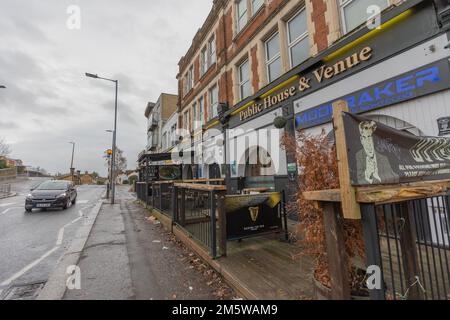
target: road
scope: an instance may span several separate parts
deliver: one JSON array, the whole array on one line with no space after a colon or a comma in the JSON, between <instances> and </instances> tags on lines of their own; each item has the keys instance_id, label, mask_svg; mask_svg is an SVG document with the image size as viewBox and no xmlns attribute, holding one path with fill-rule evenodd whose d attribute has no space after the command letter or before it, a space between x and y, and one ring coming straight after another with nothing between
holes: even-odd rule
<instances>
[{"instance_id":1,"label":"road","mask_svg":"<svg viewBox=\"0 0 450 320\"><path fill-rule=\"evenodd\" d=\"M104 186L77 186L78 195L77 204L64 211L58 210L41 211L37 210L32 213L25 213L24 206L25 198L32 186L37 184L43 180L42 178L32 178L28 180L15 182L12 186L13 192L17 192L17 196L0 200L0 299L33 299L35 294L47 280L51 272L63 254L74 235L83 222L83 215L93 208L100 200L105 190Z\"/></svg>"}]
</instances>

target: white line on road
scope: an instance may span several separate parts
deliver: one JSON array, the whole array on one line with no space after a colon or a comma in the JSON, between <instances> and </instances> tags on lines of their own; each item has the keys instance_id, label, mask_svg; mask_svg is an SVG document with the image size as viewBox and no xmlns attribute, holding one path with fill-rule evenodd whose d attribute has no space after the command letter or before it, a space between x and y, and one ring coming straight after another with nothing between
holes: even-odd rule
<instances>
[{"instance_id":1,"label":"white line on road","mask_svg":"<svg viewBox=\"0 0 450 320\"><path fill-rule=\"evenodd\" d=\"M13 208L9 208L0 213L0 215L3 215L14 209L24 209L21 207L11 207Z\"/></svg>"},{"instance_id":2,"label":"white line on road","mask_svg":"<svg viewBox=\"0 0 450 320\"><path fill-rule=\"evenodd\" d=\"M89 203L89 200L77 200L77 203L80 204L85 204Z\"/></svg>"},{"instance_id":3,"label":"white line on road","mask_svg":"<svg viewBox=\"0 0 450 320\"><path fill-rule=\"evenodd\" d=\"M16 205L17 203L18 202L14 203L8 203L0 204L0 207L5 207L13 205Z\"/></svg>"},{"instance_id":4,"label":"white line on road","mask_svg":"<svg viewBox=\"0 0 450 320\"><path fill-rule=\"evenodd\" d=\"M58 233L58 236L56 244L58 246L62 245L64 234L65 228L66 228L75 223L81 219L81 217L78 217L78 218L69 223L65 225L61 228L60 229Z\"/></svg>"},{"instance_id":5,"label":"white line on road","mask_svg":"<svg viewBox=\"0 0 450 320\"><path fill-rule=\"evenodd\" d=\"M59 249L59 246L57 246L52 249L33 262L26 266L15 274L1 283L0 282L0 286L6 286L10 284L15 280L23 275L28 271L37 265L57 250Z\"/></svg>"}]
</instances>

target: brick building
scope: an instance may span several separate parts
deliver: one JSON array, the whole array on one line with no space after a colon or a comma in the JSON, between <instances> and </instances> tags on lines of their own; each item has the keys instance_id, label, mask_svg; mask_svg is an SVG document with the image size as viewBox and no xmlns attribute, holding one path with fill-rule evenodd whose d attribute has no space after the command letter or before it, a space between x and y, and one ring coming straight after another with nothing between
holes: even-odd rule
<instances>
[{"instance_id":1,"label":"brick building","mask_svg":"<svg viewBox=\"0 0 450 320\"><path fill-rule=\"evenodd\" d=\"M213 152L223 160L216 162L230 164L220 168L195 161L192 170L193 177L214 177L218 175L229 177L228 186L231 193L237 192L241 187L266 186L270 189L283 189L288 185L295 185L297 170L294 157L281 151L276 156L269 151L249 146L239 155L239 134L226 136L226 129L254 130L259 134L264 129L275 130L274 119L283 117L287 124L278 131L294 135L296 129L306 129L314 133L324 130L331 132L329 102L341 97L353 102L359 89L378 90L374 85L439 60L450 54L444 46L448 38L444 33L442 1L398 0L214 0L212 8L206 20L196 34L189 49L179 62L178 85L179 126L190 133L190 140L181 144L180 149L196 148L198 142L214 141L213 145L223 144L223 152ZM419 94L411 93L409 97L381 100L367 107L360 98L357 113L371 112L376 120L419 134L427 133L431 134L438 119L450 119L443 103L436 103L433 95L424 102L436 105L432 113L421 119L414 110L417 100L411 100ZM395 64L391 58L400 56L407 49L418 58ZM425 94L441 92L448 84L434 84ZM248 159L254 158L268 158L267 163L250 163ZM276 148L280 149L278 139Z\"/></svg>"}]
</instances>

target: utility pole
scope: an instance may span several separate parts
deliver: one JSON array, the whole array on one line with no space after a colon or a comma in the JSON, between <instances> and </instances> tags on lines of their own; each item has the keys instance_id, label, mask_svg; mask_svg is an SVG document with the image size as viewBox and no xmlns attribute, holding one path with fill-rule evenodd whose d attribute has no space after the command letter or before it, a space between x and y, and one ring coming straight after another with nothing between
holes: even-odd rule
<instances>
[{"instance_id":1,"label":"utility pole","mask_svg":"<svg viewBox=\"0 0 450 320\"><path fill-rule=\"evenodd\" d=\"M115 163L116 153L117 145L116 147L117 129L117 121L118 93L118 80L116 80L100 77L97 74L87 73L85 75L90 78L99 79L108 81L116 83L115 84L115 112L114 119L113 142L112 157L111 170L111 175L112 179L111 183L112 191L111 204L115 204L115 182L116 170Z\"/></svg>"},{"instance_id":2,"label":"utility pole","mask_svg":"<svg viewBox=\"0 0 450 320\"><path fill-rule=\"evenodd\" d=\"M71 179L72 183L74 180L74 174L75 168L73 166L74 158L75 142L69 142L69 144L72 144L72 153L70 169Z\"/></svg>"}]
</instances>

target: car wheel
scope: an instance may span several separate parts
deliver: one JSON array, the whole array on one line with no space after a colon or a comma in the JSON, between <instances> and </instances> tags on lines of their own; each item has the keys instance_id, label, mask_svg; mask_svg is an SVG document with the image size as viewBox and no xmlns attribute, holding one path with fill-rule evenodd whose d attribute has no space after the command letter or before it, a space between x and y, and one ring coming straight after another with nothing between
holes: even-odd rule
<instances>
[{"instance_id":1,"label":"car wheel","mask_svg":"<svg viewBox=\"0 0 450 320\"><path fill-rule=\"evenodd\" d=\"M31 213L32 211L32 209L25 208L27 209L24 210L28 213Z\"/></svg>"},{"instance_id":2,"label":"car wheel","mask_svg":"<svg viewBox=\"0 0 450 320\"><path fill-rule=\"evenodd\" d=\"M72 202L73 205L77 204L76 203L77 198L76 196Z\"/></svg>"},{"instance_id":3,"label":"car wheel","mask_svg":"<svg viewBox=\"0 0 450 320\"><path fill-rule=\"evenodd\" d=\"M66 210L69 206L70 200L68 201L63 205L62 210Z\"/></svg>"}]
</instances>

